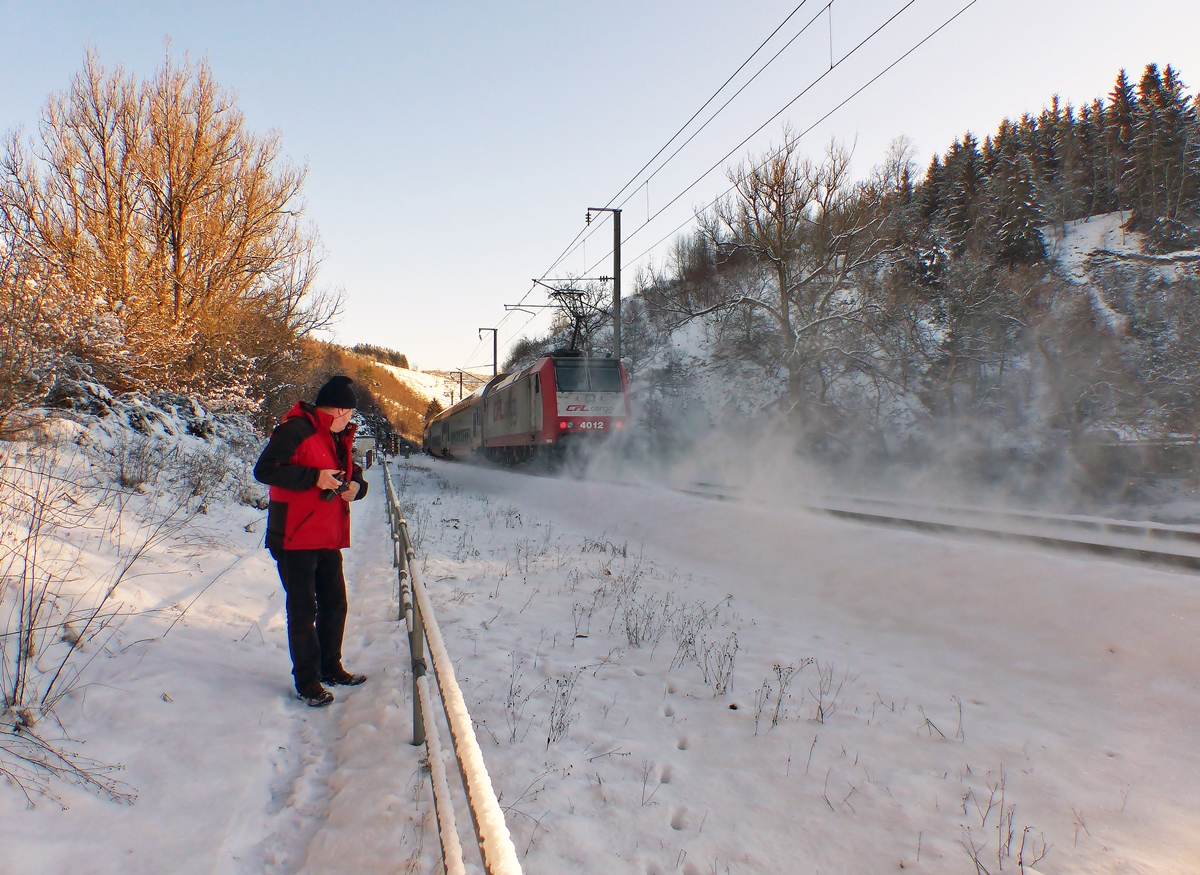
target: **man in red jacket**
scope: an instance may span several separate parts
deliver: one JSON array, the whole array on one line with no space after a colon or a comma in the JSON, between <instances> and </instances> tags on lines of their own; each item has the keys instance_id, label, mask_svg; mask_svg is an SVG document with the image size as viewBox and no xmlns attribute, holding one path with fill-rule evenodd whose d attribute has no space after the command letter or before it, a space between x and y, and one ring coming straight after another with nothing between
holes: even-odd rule
<instances>
[{"instance_id":1,"label":"man in red jacket","mask_svg":"<svg viewBox=\"0 0 1200 875\"><path fill-rule=\"evenodd\" d=\"M352 462L355 427L348 422L357 403L349 376L334 376L320 389L314 403L298 402L275 429L253 472L256 479L270 486L266 545L275 560L286 595L288 639L298 697L314 708L330 704L334 697L321 683L352 686L364 683L366 676L347 672L342 665L341 652L347 608L341 551L350 545L350 502L364 497L368 488L360 467Z\"/></svg>"}]
</instances>

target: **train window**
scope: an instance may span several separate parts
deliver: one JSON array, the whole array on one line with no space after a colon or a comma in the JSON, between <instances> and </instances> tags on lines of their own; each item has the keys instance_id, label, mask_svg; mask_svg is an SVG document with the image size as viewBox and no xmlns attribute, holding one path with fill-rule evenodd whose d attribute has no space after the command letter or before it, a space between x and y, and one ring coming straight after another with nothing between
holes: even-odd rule
<instances>
[{"instance_id":1,"label":"train window","mask_svg":"<svg viewBox=\"0 0 1200 875\"><path fill-rule=\"evenodd\" d=\"M554 362L556 381L558 390L564 392L622 392L622 382L617 362L612 359L581 359L558 359Z\"/></svg>"},{"instance_id":2,"label":"train window","mask_svg":"<svg viewBox=\"0 0 1200 875\"><path fill-rule=\"evenodd\" d=\"M615 360L596 360L589 362L589 390L601 392L621 392L623 388L619 367Z\"/></svg>"},{"instance_id":3,"label":"train window","mask_svg":"<svg viewBox=\"0 0 1200 875\"><path fill-rule=\"evenodd\" d=\"M554 362L556 383L559 392L587 391L587 374L583 367L583 360L563 360Z\"/></svg>"},{"instance_id":4,"label":"train window","mask_svg":"<svg viewBox=\"0 0 1200 875\"><path fill-rule=\"evenodd\" d=\"M535 372L533 379L533 389L534 393L540 393L540 375Z\"/></svg>"}]
</instances>

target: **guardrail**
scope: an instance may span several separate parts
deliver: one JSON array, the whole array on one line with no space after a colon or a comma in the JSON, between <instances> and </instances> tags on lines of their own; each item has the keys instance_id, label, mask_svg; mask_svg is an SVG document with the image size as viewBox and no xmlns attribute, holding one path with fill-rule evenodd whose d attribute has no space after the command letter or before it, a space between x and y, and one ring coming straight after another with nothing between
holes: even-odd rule
<instances>
[{"instance_id":1,"label":"guardrail","mask_svg":"<svg viewBox=\"0 0 1200 875\"><path fill-rule=\"evenodd\" d=\"M867 496L816 494L803 497L801 506L809 510L862 522L897 526L924 531L968 534L1006 540L1026 541L1058 549L1088 552L1124 560L1176 566L1200 572L1200 527L1193 525L1176 525L1153 522L956 505L936 505ZM744 500L748 495L735 487L724 484L697 482L676 491L718 500Z\"/></svg>"},{"instance_id":2,"label":"guardrail","mask_svg":"<svg viewBox=\"0 0 1200 875\"><path fill-rule=\"evenodd\" d=\"M415 552L387 465L383 461L387 515L393 543L393 563L398 572L399 618L407 624L413 681L413 745L425 745L429 765L445 875L465 875L466 871L445 765L442 745L431 701L426 646L432 659L432 666L467 801L484 870L489 875L522 875L514 846L482 756L470 716L436 620L428 594L414 564Z\"/></svg>"}]
</instances>

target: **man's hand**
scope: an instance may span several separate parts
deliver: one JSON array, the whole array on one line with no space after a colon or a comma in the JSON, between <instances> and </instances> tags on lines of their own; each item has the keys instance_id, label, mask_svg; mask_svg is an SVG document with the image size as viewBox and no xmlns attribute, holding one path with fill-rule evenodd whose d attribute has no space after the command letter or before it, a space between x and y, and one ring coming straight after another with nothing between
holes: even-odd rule
<instances>
[{"instance_id":1,"label":"man's hand","mask_svg":"<svg viewBox=\"0 0 1200 875\"><path fill-rule=\"evenodd\" d=\"M349 502L354 500L360 487L358 482L350 480L345 491L341 493L341 498L345 501Z\"/></svg>"},{"instance_id":2,"label":"man's hand","mask_svg":"<svg viewBox=\"0 0 1200 875\"><path fill-rule=\"evenodd\" d=\"M320 469L316 487L322 490L337 490L341 485L341 481L338 476L344 473L336 469Z\"/></svg>"}]
</instances>

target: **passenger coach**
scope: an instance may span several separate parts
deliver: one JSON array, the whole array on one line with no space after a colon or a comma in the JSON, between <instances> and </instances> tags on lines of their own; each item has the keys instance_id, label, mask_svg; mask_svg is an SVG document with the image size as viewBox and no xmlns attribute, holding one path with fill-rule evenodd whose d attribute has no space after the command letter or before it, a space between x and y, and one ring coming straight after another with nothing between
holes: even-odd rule
<instances>
[{"instance_id":1,"label":"passenger coach","mask_svg":"<svg viewBox=\"0 0 1200 875\"><path fill-rule=\"evenodd\" d=\"M424 429L424 449L433 455L458 458L483 457L496 461L513 462L560 455L573 443L594 439L624 427L629 415L628 377L621 363L613 358L587 357L576 351L559 351L543 357L520 372L499 375L453 406L435 416Z\"/></svg>"}]
</instances>

